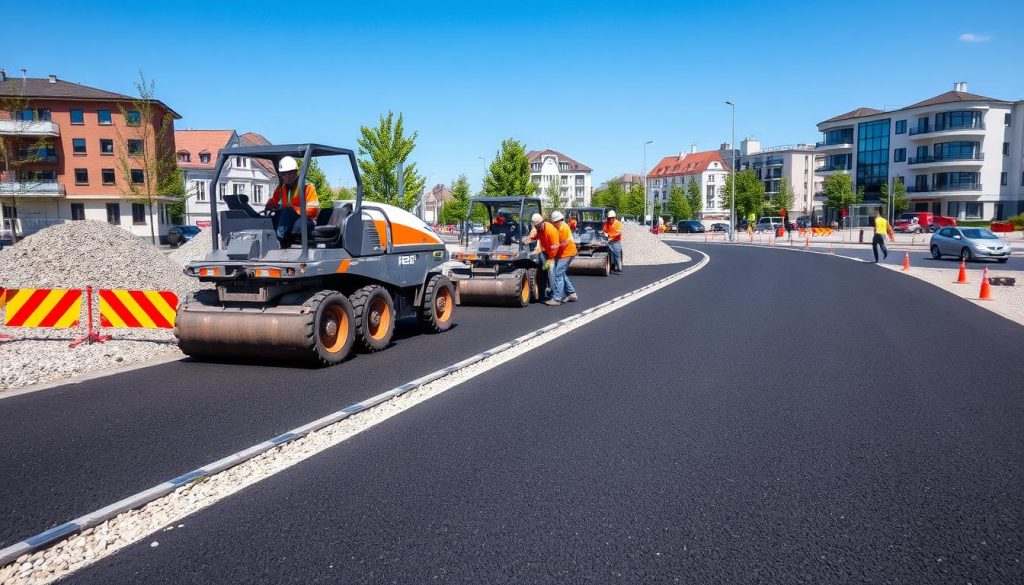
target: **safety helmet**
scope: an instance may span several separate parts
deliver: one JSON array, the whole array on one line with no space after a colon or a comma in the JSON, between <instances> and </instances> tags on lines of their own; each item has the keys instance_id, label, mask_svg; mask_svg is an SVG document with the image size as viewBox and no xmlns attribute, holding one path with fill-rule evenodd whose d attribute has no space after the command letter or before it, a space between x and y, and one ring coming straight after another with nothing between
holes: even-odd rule
<instances>
[{"instance_id":1,"label":"safety helmet","mask_svg":"<svg viewBox=\"0 0 1024 585\"><path fill-rule=\"evenodd\" d=\"M534 213L531 218L532 223L534 226L538 225L544 221L543 216L539 213Z\"/></svg>"},{"instance_id":2,"label":"safety helmet","mask_svg":"<svg viewBox=\"0 0 1024 585\"><path fill-rule=\"evenodd\" d=\"M564 215L559 211L553 211L550 215L550 217L551 221L555 222L564 220Z\"/></svg>"},{"instance_id":3,"label":"safety helmet","mask_svg":"<svg viewBox=\"0 0 1024 585\"><path fill-rule=\"evenodd\" d=\"M297 171L298 167L297 163L294 157L286 156L279 161L278 166L278 172L281 173L292 171Z\"/></svg>"},{"instance_id":4,"label":"safety helmet","mask_svg":"<svg viewBox=\"0 0 1024 585\"><path fill-rule=\"evenodd\" d=\"M607 214L607 217L610 218L614 218L616 217L616 213L615 210L609 210Z\"/></svg>"}]
</instances>

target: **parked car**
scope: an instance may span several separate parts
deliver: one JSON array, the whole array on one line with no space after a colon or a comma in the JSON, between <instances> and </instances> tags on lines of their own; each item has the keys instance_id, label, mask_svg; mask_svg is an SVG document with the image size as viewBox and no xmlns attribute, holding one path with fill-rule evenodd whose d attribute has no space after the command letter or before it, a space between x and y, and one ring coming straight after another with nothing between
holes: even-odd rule
<instances>
[{"instance_id":1,"label":"parked car","mask_svg":"<svg viewBox=\"0 0 1024 585\"><path fill-rule=\"evenodd\" d=\"M796 219L795 224L797 228L807 228L812 227L812 220L810 216L801 216Z\"/></svg>"},{"instance_id":2,"label":"parked car","mask_svg":"<svg viewBox=\"0 0 1024 585\"><path fill-rule=\"evenodd\" d=\"M719 222L718 223L714 223L710 226L709 231L716 232L727 232L729 228L728 224Z\"/></svg>"},{"instance_id":3,"label":"parked car","mask_svg":"<svg viewBox=\"0 0 1024 585\"><path fill-rule=\"evenodd\" d=\"M1006 263L1011 255L1011 247L1009 243L999 238L988 229L963 227L943 227L931 236L930 243L931 256L935 259L940 259L944 256L949 255L956 256L966 261L972 261L976 259L989 258L995 259L1001 263Z\"/></svg>"},{"instance_id":4,"label":"parked car","mask_svg":"<svg viewBox=\"0 0 1024 585\"><path fill-rule=\"evenodd\" d=\"M196 226L189 225L187 226L174 226L169 229L167 237L168 244L174 246L180 246L189 241L194 237L199 234L201 230Z\"/></svg>"},{"instance_id":5,"label":"parked car","mask_svg":"<svg viewBox=\"0 0 1024 585\"><path fill-rule=\"evenodd\" d=\"M700 222L696 220L684 220L677 222L677 233L703 233L706 231L704 225Z\"/></svg>"},{"instance_id":6,"label":"parked car","mask_svg":"<svg viewBox=\"0 0 1024 585\"><path fill-rule=\"evenodd\" d=\"M934 215L930 212L904 212L894 221L892 226L894 231L905 233L920 233L928 226L935 222Z\"/></svg>"},{"instance_id":7,"label":"parked car","mask_svg":"<svg viewBox=\"0 0 1024 585\"><path fill-rule=\"evenodd\" d=\"M921 224L917 217L913 217L908 221L898 221L893 223L893 231L903 233L911 233L918 234L923 233L928 228L924 227L929 224ZM936 224L930 224L933 225L938 225Z\"/></svg>"},{"instance_id":8,"label":"parked car","mask_svg":"<svg viewBox=\"0 0 1024 585\"><path fill-rule=\"evenodd\" d=\"M775 231L780 227L784 227L784 222L782 217L778 216L770 216L766 217L761 217L754 228L758 231Z\"/></svg>"}]
</instances>

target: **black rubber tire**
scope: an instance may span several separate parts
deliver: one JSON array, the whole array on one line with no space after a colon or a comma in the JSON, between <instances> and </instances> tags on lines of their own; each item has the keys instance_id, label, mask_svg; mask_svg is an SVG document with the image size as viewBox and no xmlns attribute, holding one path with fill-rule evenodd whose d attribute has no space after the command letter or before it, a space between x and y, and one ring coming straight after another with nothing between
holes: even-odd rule
<instances>
[{"instance_id":1,"label":"black rubber tire","mask_svg":"<svg viewBox=\"0 0 1024 585\"><path fill-rule=\"evenodd\" d=\"M1008 258L998 258L996 259L998 263L1004 264L1008 262Z\"/></svg>"},{"instance_id":2,"label":"black rubber tire","mask_svg":"<svg viewBox=\"0 0 1024 585\"><path fill-rule=\"evenodd\" d=\"M430 276L425 286L418 318L424 330L430 333L439 333L449 330L453 324L453 319L455 308L455 287L448 278L440 274L435 274ZM437 302L443 298L444 308L439 307Z\"/></svg>"},{"instance_id":3,"label":"black rubber tire","mask_svg":"<svg viewBox=\"0 0 1024 585\"><path fill-rule=\"evenodd\" d=\"M960 258L966 262L972 262L974 259L973 254L969 248L965 247L961 251Z\"/></svg>"},{"instance_id":4,"label":"black rubber tire","mask_svg":"<svg viewBox=\"0 0 1024 585\"><path fill-rule=\"evenodd\" d=\"M610 252L605 254L606 261L604 270L602 276L606 277L610 275L612 265L611 256Z\"/></svg>"},{"instance_id":5,"label":"black rubber tire","mask_svg":"<svg viewBox=\"0 0 1024 585\"><path fill-rule=\"evenodd\" d=\"M354 338L354 322L353 309L349 299L339 292L331 290L324 290L315 294L307 303L311 308L311 319L307 322L305 334L312 351L312 359L321 366L329 366L337 364L343 361L351 354ZM322 331L330 326L330 321L339 314L335 311L344 312L346 332L338 331L337 344L325 345L325 336L329 337L329 330Z\"/></svg>"},{"instance_id":6,"label":"black rubber tire","mask_svg":"<svg viewBox=\"0 0 1024 585\"><path fill-rule=\"evenodd\" d=\"M523 269L516 269L513 273L513 278L519 280L516 289L516 296L513 302L513 306L526 307L530 304L530 284L527 270Z\"/></svg>"},{"instance_id":7,"label":"black rubber tire","mask_svg":"<svg viewBox=\"0 0 1024 585\"><path fill-rule=\"evenodd\" d=\"M937 245L932 245L930 249L931 255L933 259L937 260L941 260L942 256L940 249Z\"/></svg>"},{"instance_id":8,"label":"black rubber tire","mask_svg":"<svg viewBox=\"0 0 1024 585\"><path fill-rule=\"evenodd\" d=\"M535 303L540 302L541 296L541 274L537 268L531 268L527 270L530 286L530 302Z\"/></svg>"},{"instance_id":9,"label":"black rubber tire","mask_svg":"<svg viewBox=\"0 0 1024 585\"><path fill-rule=\"evenodd\" d=\"M365 353L372 353L380 351L388 347L392 339L396 323L394 303L390 294L384 287L378 285L369 285L359 289L349 296L353 310L355 338L355 346L358 351ZM381 312L372 310L375 304L379 310L382 304L385 310ZM385 317L387 322L383 324L383 331L379 330ZM377 329L374 336L374 326Z\"/></svg>"}]
</instances>

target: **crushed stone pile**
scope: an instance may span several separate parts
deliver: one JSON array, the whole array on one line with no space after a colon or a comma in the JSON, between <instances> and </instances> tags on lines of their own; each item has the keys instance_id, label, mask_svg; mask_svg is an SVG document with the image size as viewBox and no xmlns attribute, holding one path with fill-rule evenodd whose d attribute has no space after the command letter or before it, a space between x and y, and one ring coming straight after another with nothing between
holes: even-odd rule
<instances>
[{"instance_id":1,"label":"crushed stone pile","mask_svg":"<svg viewBox=\"0 0 1024 585\"><path fill-rule=\"evenodd\" d=\"M209 229L202 229L199 234L176 250L168 255L168 259L183 267L191 262L204 259L210 252L212 248L212 231Z\"/></svg>"},{"instance_id":2,"label":"crushed stone pile","mask_svg":"<svg viewBox=\"0 0 1024 585\"><path fill-rule=\"evenodd\" d=\"M623 260L623 266L630 266L658 265L687 262L691 259L686 255L676 251L669 246L647 228L636 223L624 222L622 234Z\"/></svg>"}]
</instances>

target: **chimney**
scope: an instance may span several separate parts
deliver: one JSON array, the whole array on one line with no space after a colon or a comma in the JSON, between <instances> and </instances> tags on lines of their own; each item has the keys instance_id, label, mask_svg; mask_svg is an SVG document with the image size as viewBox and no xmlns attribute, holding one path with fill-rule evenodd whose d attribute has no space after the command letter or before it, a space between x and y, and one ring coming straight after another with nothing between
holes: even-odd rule
<instances>
[{"instance_id":1,"label":"chimney","mask_svg":"<svg viewBox=\"0 0 1024 585\"><path fill-rule=\"evenodd\" d=\"M954 83L954 92L967 92L967 82L961 81Z\"/></svg>"},{"instance_id":2,"label":"chimney","mask_svg":"<svg viewBox=\"0 0 1024 585\"><path fill-rule=\"evenodd\" d=\"M6 70L4 69L0 69L0 82L5 82L6 80Z\"/></svg>"},{"instance_id":3,"label":"chimney","mask_svg":"<svg viewBox=\"0 0 1024 585\"><path fill-rule=\"evenodd\" d=\"M719 151L720 150L729 150L730 148L730 144L728 143L723 143L725 142L721 143Z\"/></svg>"},{"instance_id":4,"label":"chimney","mask_svg":"<svg viewBox=\"0 0 1024 585\"><path fill-rule=\"evenodd\" d=\"M691 146L690 152L691 154L695 154L697 151L697 147L696 143L692 143Z\"/></svg>"},{"instance_id":5,"label":"chimney","mask_svg":"<svg viewBox=\"0 0 1024 585\"><path fill-rule=\"evenodd\" d=\"M55 84L57 81L57 76L52 74L48 76L50 85L51 84Z\"/></svg>"},{"instance_id":6,"label":"chimney","mask_svg":"<svg viewBox=\"0 0 1024 585\"><path fill-rule=\"evenodd\" d=\"M23 81L27 79L27 69L23 68L21 70Z\"/></svg>"}]
</instances>

